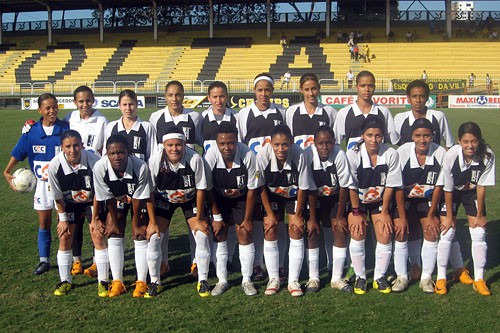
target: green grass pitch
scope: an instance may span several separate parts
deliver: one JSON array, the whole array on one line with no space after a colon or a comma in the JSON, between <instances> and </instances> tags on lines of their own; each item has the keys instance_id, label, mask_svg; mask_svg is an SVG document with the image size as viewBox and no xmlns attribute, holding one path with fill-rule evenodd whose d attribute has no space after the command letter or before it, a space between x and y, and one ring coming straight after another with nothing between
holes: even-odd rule
<instances>
[{"instance_id":1,"label":"green grass pitch","mask_svg":"<svg viewBox=\"0 0 500 333\"><path fill-rule=\"evenodd\" d=\"M485 298L474 292L471 286L452 284L448 295L443 296L423 294L416 284L411 285L407 292L387 295L371 290L364 296L346 295L331 289L327 272L321 270L322 288L317 294L308 294L296 300L284 288L274 297L264 297L265 282L256 284L260 294L254 298L245 296L240 287L240 274L228 276L233 287L222 296L202 299L195 292L195 282L188 273L190 263L185 224L178 213L172 223L170 249L171 274L164 282L168 289L156 299L132 299L131 291L115 299L98 298L96 281L83 276L74 277L75 287L67 297L54 297L53 290L59 278L56 266L57 236L53 225L52 240L52 269L41 277L32 274L38 260L36 215L32 208L32 194L18 194L11 191L3 179L0 183L0 277L2 281L0 296L0 332L34 331L59 332L136 332L178 331L185 332L231 332L248 331L271 332L342 332L372 331L397 332L408 331L431 332L497 332L500 315L500 220L500 191L495 188L487 189L488 220L488 263L485 277L494 295ZM499 110L457 110L445 109L455 135L460 122L475 121L482 127L484 137L499 157L500 151ZM18 139L23 122L28 118L39 119L36 111L7 110L1 109L2 122L0 134L0 163L3 170ZM131 233L127 228L125 274L125 284L130 285L136 280ZM458 231L464 257L470 268L470 238L461 212ZM83 254L85 267L90 264L92 255L88 230L86 230ZM118 110L103 111L110 121L119 118ZM141 118L147 120L152 109L139 111ZM368 266L373 263L373 251L367 250ZM302 278L306 279L307 269L304 264ZM61 117L69 111L61 110ZM215 279L211 279L210 284L215 285Z\"/></svg>"}]
</instances>

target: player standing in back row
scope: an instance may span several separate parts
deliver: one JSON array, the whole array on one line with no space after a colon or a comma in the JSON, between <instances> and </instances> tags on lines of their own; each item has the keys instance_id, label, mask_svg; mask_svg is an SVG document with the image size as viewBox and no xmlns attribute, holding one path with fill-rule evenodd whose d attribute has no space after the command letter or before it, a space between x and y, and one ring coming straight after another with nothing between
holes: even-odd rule
<instances>
[{"instance_id":1,"label":"player standing in back row","mask_svg":"<svg viewBox=\"0 0 500 333\"><path fill-rule=\"evenodd\" d=\"M240 110L237 122L237 126L239 133L239 141L244 143L257 155L264 147L270 143L272 130L276 125L285 124L285 110L281 105L277 105L271 102L271 97L274 90L274 81L269 73L262 73L255 76L254 83L255 101L250 105ZM264 279L264 274L262 269L263 257L263 249L266 247L272 247L272 251L277 250L279 242L280 264L282 277L286 276L283 267L287 242L287 231L284 224L279 227L278 235L278 242L271 242L264 241L263 224L260 203L258 203L254 213L254 242L256 250L254 262L254 273L253 277L256 282Z\"/></svg>"}]
</instances>

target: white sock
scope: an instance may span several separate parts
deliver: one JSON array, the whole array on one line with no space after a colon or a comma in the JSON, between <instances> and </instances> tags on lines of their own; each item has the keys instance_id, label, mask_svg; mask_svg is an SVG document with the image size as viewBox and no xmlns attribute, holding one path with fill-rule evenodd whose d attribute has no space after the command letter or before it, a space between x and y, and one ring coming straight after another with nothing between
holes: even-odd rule
<instances>
[{"instance_id":1,"label":"white sock","mask_svg":"<svg viewBox=\"0 0 500 333\"><path fill-rule=\"evenodd\" d=\"M59 272L60 278L60 282L67 281L72 284L71 268L72 264L72 250L58 250L57 255L57 261Z\"/></svg>"},{"instance_id":2,"label":"white sock","mask_svg":"<svg viewBox=\"0 0 500 333\"><path fill-rule=\"evenodd\" d=\"M438 241L431 242L424 239L423 242L421 255L422 259L422 269L421 280L427 279L431 279L433 271L434 271L436 264L438 244Z\"/></svg>"},{"instance_id":3,"label":"white sock","mask_svg":"<svg viewBox=\"0 0 500 333\"><path fill-rule=\"evenodd\" d=\"M392 241L388 244L384 244L377 242L375 252L375 260L374 277L374 281L384 276L387 271L390 262L392 249Z\"/></svg>"},{"instance_id":4,"label":"white sock","mask_svg":"<svg viewBox=\"0 0 500 333\"><path fill-rule=\"evenodd\" d=\"M147 262L150 276L151 280L151 283L155 283L161 284L160 272L162 259L162 248L164 241L165 234L160 233L160 238L157 237L157 234L152 235L148 244L147 251Z\"/></svg>"},{"instance_id":5,"label":"white sock","mask_svg":"<svg viewBox=\"0 0 500 333\"><path fill-rule=\"evenodd\" d=\"M195 256L198 269L198 282L208 279L208 274L210 258L210 250L209 243L207 235L200 231L197 231L195 235L193 230L193 235L196 242L196 249Z\"/></svg>"},{"instance_id":6,"label":"white sock","mask_svg":"<svg viewBox=\"0 0 500 333\"><path fill-rule=\"evenodd\" d=\"M343 270L345 259L346 261L347 253L347 248L343 248L332 246L332 277L331 281L334 282L340 280L342 277Z\"/></svg>"},{"instance_id":7,"label":"white sock","mask_svg":"<svg viewBox=\"0 0 500 333\"><path fill-rule=\"evenodd\" d=\"M246 245L239 245L239 256L241 268L242 278L243 276L242 283L251 282L251 276L253 271L253 267L255 251L254 243Z\"/></svg>"},{"instance_id":8,"label":"white sock","mask_svg":"<svg viewBox=\"0 0 500 333\"><path fill-rule=\"evenodd\" d=\"M191 262L194 262L196 255L196 242L192 232L190 232L190 229L188 225L188 237L190 249Z\"/></svg>"},{"instance_id":9,"label":"white sock","mask_svg":"<svg viewBox=\"0 0 500 333\"><path fill-rule=\"evenodd\" d=\"M161 246L161 262L162 262L166 264L168 263L168 259L169 243L169 238L170 230L168 227L166 231L163 235Z\"/></svg>"},{"instance_id":10,"label":"white sock","mask_svg":"<svg viewBox=\"0 0 500 333\"><path fill-rule=\"evenodd\" d=\"M269 279L275 278L279 279L279 256L278 241L268 241L264 239L264 255L266 264L266 268L268 273ZM254 264L255 266L255 261Z\"/></svg>"},{"instance_id":11,"label":"white sock","mask_svg":"<svg viewBox=\"0 0 500 333\"><path fill-rule=\"evenodd\" d=\"M407 268L408 256L408 242L406 241L403 242L395 241L394 254L394 268L396 273L398 277L402 277L408 279L408 272Z\"/></svg>"},{"instance_id":12,"label":"white sock","mask_svg":"<svg viewBox=\"0 0 500 333\"><path fill-rule=\"evenodd\" d=\"M262 266L264 258L264 240L263 221L253 221L254 225L253 231L252 233L255 249L254 263L254 267L258 266ZM266 265L267 267L267 263L266 261Z\"/></svg>"},{"instance_id":13,"label":"white sock","mask_svg":"<svg viewBox=\"0 0 500 333\"><path fill-rule=\"evenodd\" d=\"M351 239L349 247L350 257L352 261L351 264L355 272L356 276L361 278L366 279L365 260L365 240L357 240Z\"/></svg>"},{"instance_id":14,"label":"white sock","mask_svg":"<svg viewBox=\"0 0 500 333\"><path fill-rule=\"evenodd\" d=\"M323 235L324 241L324 247L326 255L327 263L327 268L328 270L332 270L333 262L333 256L332 252L333 246L333 232L331 227L326 227L322 226Z\"/></svg>"},{"instance_id":15,"label":"white sock","mask_svg":"<svg viewBox=\"0 0 500 333\"><path fill-rule=\"evenodd\" d=\"M113 237L108 239L108 248L109 262L113 279L114 280L119 280L123 282L124 253L124 249L123 238L117 238Z\"/></svg>"},{"instance_id":16,"label":"white sock","mask_svg":"<svg viewBox=\"0 0 500 333\"><path fill-rule=\"evenodd\" d=\"M437 258L437 279L446 279L446 270L449 258L450 258L451 245L455 234L455 229L450 228L446 234L441 233L441 237L438 243Z\"/></svg>"},{"instance_id":17,"label":"white sock","mask_svg":"<svg viewBox=\"0 0 500 333\"><path fill-rule=\"evenodd\" d=\"M215 256L216 274L218 278L218 282L223 283L227 283L227 273L228 251L228 245L226 240L222 242L214 242L215 251Z\"/></svg>"},{"instance_id":18,"label":"white sock","mask_svg":"<svg viewBox=\"0 0 500 333\"><path fill-rule=\"evenodd\" d=\"M236 246L238 242L237 237L236 231L236 227L235 225L231 225L228 229L227 245L228 251L228 262L232 263L233 257L236 250Z\"/></svg>"},{"instance_id":19,"label":"white sock","mask_svg":"<svg viewBox=\"0 0 500 333\"><path fill-rule=\"evenodd\" d=\"M451 244L450 256L449 261L454 271L456 271L456 270L464 267L463 257L461 251L459 242L457 240L453 240Z\"/></svg>"},{"instance_id":20,"label":"white sock","mask_svg":"<svg viewBox=\"0 0 500 333\"><path fill-rule=\"evenodd\" d=\"M135 260L136 269L137 273L137 280L141 281L146 282L148 270L147 256L148 240L139 240L141 241L134 240Z\"/></svg>"},{"instance_id":21,"label":"white sock","mask_svg":"<svg viewBox=\"0 0 500 333\"><path fill-rule=\"evenodd\" d=\"M408 253L409 259L411 266L415 265L415 264L419 266L420 267L422 266L421 261L421 249L422 239L420 239L416 240L408 241Z\"/></svg>"},{"instance_id":22,"label":"white sock","mask_svg":"<svg viewBox=\"0 0 500 333\"><path fill-rule=\"evenodd\" d=\"M304 257L304 238L298 239L294 239L290 238L289 253L289 268L288 279L289 283L295 281L299 280L300 273Z\"/></svg>"},{"instance_id":23,"label":"white sock","mask_svg":"<svg viewBox=\"0 0 500 333\"><path fill-rule=\"evenodd\" d=\"M309 278L310 279L316 280L320 280L319 275L319 248L314 248L312 249L307 249L308 258Z\"/></svg>"},{"instance_id":24,"label":"white sock","mask_svg":"<svg viewBox=\"0 0 500 333\"><path fill-rule=\"evenodd\" d=\"M284 267L287 252L288 246L288 225L282 222L281 221L278 225L278 237L279 259L279 266L280 268Z\"/></svg>"},{"instance_id":25,"label":"white sock","mask_svg":"<svg viewBox=\"0 0 500 333\"><path fill-rule=\"evenodd\" d=\"M107 248L101 250L95 249L95 260L97 268L98 276L98 281L101 282L99 281L109 282L109 270L110 264L109 260L108 249Z\"/></svg>"},{"instance_id":26,"label":"white sock","mask_svg":"<svg viewBox=\"0 0 500 333\"><path fill-rule=\"evenodd\" d=\"M485 235L486 233L484 228L481 227L469 228L472 242L471 247L474 269L474 280L477 281L484 278L484 269L486 264L487 248L487 244L485 240Z\"/></svg>"}]
</instances>

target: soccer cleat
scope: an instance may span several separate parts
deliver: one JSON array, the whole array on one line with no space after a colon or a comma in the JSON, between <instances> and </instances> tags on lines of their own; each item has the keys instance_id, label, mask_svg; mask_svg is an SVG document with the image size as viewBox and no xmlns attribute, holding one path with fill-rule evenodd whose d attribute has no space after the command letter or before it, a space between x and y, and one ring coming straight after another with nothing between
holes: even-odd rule
<instances>
[{"instance_id":1,"label":"soccer cleat","mask_svg":"<svg viewBox=\"0 0 500 333\"><path fill-rule=\"evenodd\" d=\"M288 290L293 297L299 297L303 296L303 292L301 288L300 283L297 281L290 281L288 285Z\"/></svg>"},{"instance_id":2,"label":"soccer cleat","mask_svg":"<svg viewBox=\"0 0 500 333\"><path fill-rule=\"evenodd\" d=\"M101 297L108 297L109 291L109 282L105 281L99 281L98 284L98 296Z\"/></svg>"},{"instance_id":3,"label":"soccer cleat","mask_svg":"<svg viewBox=\"0 0 500 333\"><path fill-rule=\"evenodd\" d=\"M83 271L83 274L91 278L96 278L97 276L97 267L96 263L93 263L92 265L87 268Z\"/></svg>"},{"instance_id":4,"label":"soccer cleat","mask_svg":"<svg viewBox=\"0 0 500 333\"><path fill-rule=\"evenodd\" d=\"M258 292L257 291L253 283L251 282L243 282L242 284L242 288L246 296L252 296L257 295Z\"/></svg>"},{"instance_id":5,"label":"soccer cleat","mask_svg":"<svg viewBox=\"0 0 500 333\"><path fill-rule=\"evenodd\" d=\"M353 289L345 279L340 279L336 281L331 281L331 288L336 289L342 291L346 293L352 293L353 291Z\"/></svg>"},{"instance_id":6,"label":"soccer cleat","mask_svg":"<svg viewBox=\"0 0 500 333\"><path fill-rule=\"evenodd\" d=\"M224 283L220 282L215 285L216 286L212 289L211 294L213 296L219 296L223 293L229 289L229 287L228 283Z\"/></svg>"},{"instance_id":7,"label":"soccer cleat","mask_svg":"<svg viewBox=\"0 0 500 333\"><path fill-rule=\"evenodd\" d=\"M422 279L419 284L419 286L422 290L424 293L428 293L430 294L435 292L435 284L432 279L428 278L430 279Z\"/></svg>"},{"instance_id":8,"label":"soccer cleat","mask_svg":"<svg viewBox=\"0 0 500 333\"><path fill-rule=\"evenodd\" d=\"M50 263L46 262L43 261L38 264L36 269L34 272L35 275L41 275L50 270Z\"/></svg>"},{"instance_id":9,"label":"soccer cleat","mask_svg":"<svg viewBox=\"0 0 500 333\"><path fill-rule=\"evenodd\" d=\"M190 267L190 272L192 276L192 277L197 278L198 278L198 270L196 262L193 262L191 266Z\"/></svg>"},{"instance_id":10,"label":"soccer cleat","mask_svg":"<svg viewBox=\"0 0 500 333\"><path fill-rule=\"evenodd\" d=\"M392 292L391 287L387 281L384 277L382 277L374 281L373 282L373 288L377 290L382 293L383 293L387 294Z\"/></svg>"},{"instance_id":11,"label":"soccer cleat","mask_svg":"<svg viewBox=\"0 0 500 333\"><path fill-rule=\"evenodd\" d=\"M255 281L262 281L265 279L265 275L264 271L261 266L255 266L253 270L252 280Z\"/></svg>"},{"instance_id":12,"label":"soccer cleat","mask_svg":"<svg viewBox=\"0 0 500 333\"><path fill-rule=\"evenodd\" d=\"M309 279L309 280L306 284L306 292L318 292L320 288L320 281L316 279Z\"/></svg>"},{"instance_id":13,"label":"soccer cleat","mask_svg":"<svg viewBox=\"0 0 500 333\"><path fill-rule=\"evenodd\" d=\"M434 288L435 293L439 295L443 295L447 294L446 279L438 279L435 284L435 290Z\"/></svg>"},{"instance_id":14,"label":"soccer cleat","mask_svg":"<svg viewBox=\"0 0 500 333\"><path fill-rule=\"evenodd\" d=\"M483 279L479 279L479 280L473 282L473 289L483 296L489 296L492 294L488 287L487 287L486 283Z\"/></svg>"},{"instance_id":15,"label":"soccer cleat","mask_svg":"<svg viewBox=\"0 0 500 333\"><path fill-rule=\"evenodd\" d=\"M144 281L138 280L137 282L136 280L135 288L133 292L133 297L135 298L139 298L144 297L144 296L148 289L148 287L146 283Z\"/></svg>"},{"instance_id":16,"label":"soccer cleat","mask_svg":"<svg viewBox=\"0 0 500 333\"><path fill-rule=\"evenodd\" d=\"M420 278L422 270L421 266L420 266L417 264L413 264L411 267L409 275L410 279L410 281L418 281Z\"/></svg>"},{"instance_id":17,"label":"soccer cleat","mask_svg":"<svg viewBox=\"0 0 500 333\"><path fill-rule=\"evenodd\" d=\"M164 287L156 282L152 283L151 283L148 285L146 293L144 294L144 298L153 298L157 296L164 290Z\"/></svg>"},{"instance_id":18,"label":"soccer cleat","mask_svg":"<svg viewBox=\"0 0 500 333\"><path fill-rule=\"evenodd\" d=\"M353 267L349 267L344 278L349 283L351 284L355 282L356 278L355 272Z\"/></svg>"},{"instance_id":19,"label":"soccer cleat","mask_svg":"<svg viewBox=\"0 0 500 333\"><path fill-rule=\"evenodd\" d=\"M197 285L197 290L200 297L208 297L211 295L209 286L208 281L204 280L200 281L199 281Z\"/></svg>"},{"instance_id":20,"label":"soccer cleat","mask_svg":"<svg viewBox=\"0 0 500 333\"><path fill-rule=\"evenodd\" d=\"M164 277L164 276L170 272L170 267L168 263L161 262L160 271L160 276Z\"/></svg>"},{"instance_id":21,"label":"soccer cleat","mask_svg":"<svg viewBox=\"0 0 500 333\"><path fill-rule=\"evenodd\" d=\"M78 260L78 261L73 262L72 268L71 271L71 275L78 275L83 273L83 268L81 263L82 262Z\"/></svg>"},{"instance_id":22,"label":"soccer cleat","mask_svg":"<svg viewBox=\"0 0 500 333\"><path fill-rule=\"evenodd\" d=\"M109 290L108 297L116 297L122 294L126 293L126 288L122 281L118 280L114 280L113 282L112 280L111 286Z\"/></svg>"},{"instance_id":23,"label":"soccer cleat","mask_svg":"<svg viewBox=\"0 0 500 333\"><path fill-rule=\"evenodd\" d=\"M469 271L464 267L457 269L454 273L454 278L458 280L463 284L466 285L470 285L474 283L474 281L470 275Z\"/></svg>"},{"instance_id":24,"label":"soccer cleat","mask_svg":"<svg viewBox=\"0 0 500 333\"><path fill-rule=\"evenodd\" d=\"M72 289L72 285L70 282L66 281L59 282L56 286L54 293L54 295L58 296L62 296L67 295L70 290Z\"/></svg>"},{"instance_id":25,"label":"soccer cleat","mask_svg":"<svg viewBox=\"0 0 500 333\"><path fill-rule=\"evenodd\" d=\"M354 293L360 295L362 295L366 293L367 289L367 283L366 279L358 277L357 277L355 281L354 288Z\"/></svg>"},{"instance_id":26,"label":"soccer cleat","mask_svg":"<svg viewBox=\"0 0 500 333\"><path fill-rule=\"evenodd\" d=\"M280 288L280 283L279 278L273 278L271 279L270 279L267 285L266 289L264 293L265 295L269 296L276 295Z\"/></svg>"},{"instance_id":27,"label":"soccer cleat","mask_svg":"<svg viewBox=\"0 0 500 333\"><path fill-rule=\"evenodd\" d=\"M393 292L401 292L405 291L408 287L408 279L404 277L399 276L392 282L392 286L391 288Z\"/></svg>"}]
</instances>

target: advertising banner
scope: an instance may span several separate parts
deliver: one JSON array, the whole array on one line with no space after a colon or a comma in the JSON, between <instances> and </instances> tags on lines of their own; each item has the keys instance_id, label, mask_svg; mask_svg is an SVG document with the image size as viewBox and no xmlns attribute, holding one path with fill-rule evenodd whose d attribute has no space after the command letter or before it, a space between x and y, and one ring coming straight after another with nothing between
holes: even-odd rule
<instances>
[{"instance_id":1,"label":"advertising banner","mask_svg":"<svg viewBox=\"0 0 500 333\"><path fill-rule=\"evenodd\" d=\"M98 109L118 109L118 96L96 96L93 108ZM73 97L57 97L58 105L59 109L76 109ZM22 110L38 110L38 98L34 97L28 98L22 98ZM145 96L138 96L138 108L145 108Z\"/></svg>"},{"instance_id":2,"label":"advertising banner","mask_svg":"<svg viewBox=\"0 0 500 333\"><path fill-rule=\"evenodd\" d=\"M425 81L429 86L430 92L437 91L463 91L467 86L467 79L429 79ZM410 82L415 81L412 79L392 79L391 82L393 91L396 93L402 93L406 94L406 90L407 86Z\"/></svg>"},{"instance_id":3,"label":"advertising banner","mask_svg":"<svg viewBox=\"0 0 500 333\"><path fill-rule=\"evenodd\" d=\"M467 95L450 95L448 98L448 107L451 108L500 108L500 96L486 95L475 96Z\"/></svg>"},{"instance_id":4,"label":"advertising banner","mask_svg":"<svg viewBox=\"0 0 500 333\"><path fill-rule=\"evenodd\" d=\"M372 99L377 104L385 106L389 108L411 108L406 95L374 95ZM321 95L321 101L323 104L330 105L335 108L339 109L355 102L357 98L357 95ZM429 99L426 104L428 108L433 108L436 104L436 96L432 95Z\"/></svg>"}]
</instances>

